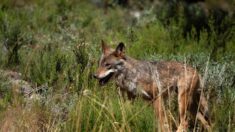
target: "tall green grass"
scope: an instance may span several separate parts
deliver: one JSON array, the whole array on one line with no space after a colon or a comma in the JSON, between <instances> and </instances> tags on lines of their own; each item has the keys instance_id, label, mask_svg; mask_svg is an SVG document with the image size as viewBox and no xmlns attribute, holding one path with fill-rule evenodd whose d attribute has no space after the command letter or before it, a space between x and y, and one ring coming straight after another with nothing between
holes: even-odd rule
<instances>
[{"instance_id":1,"label":"tall green grass","mask_svg":"<svg viewBox=\"0 0 235 132\"><path fill-rule=\"evenodd\" d=\"M202 31L199 40L194 36L183 37L180 23L172 21L166 28L153 12L137 21L139 22L133 24L131 16L128 16L127 10L120 7L110 8L107 15L103 9L95 6L85 1L51 0L53 1L34 1L20 0L17 2L24 2L23 6L15 4L14 1L3 1L0 5L0 68L6 70L13 70L22 73L23 79L31 83L34 88L42 87L46 87L39 100L28 99L13 91L18 87L12 86L9 79L0 74L0 122L2 131L29 131L33 130L38 131L156 131L157 124L152 106L140 99L133 102L125 101L118 95L118 90L112 82L103 87L98 86L97 80L92 78L92 74L95 72L101 51L100 44L102 38L113 48L121 41L125 42L127 49L127 54L137 59L154 60L175 60L187 63L198 69L205 81L205 93L209 101L210 113L212 120L212 125L213 131L235 131L235 86L234 82L235 74L235 66L234 62L235 56L235 41L234 37L225 41L225 52L219 49L215 56L211 54L213 47L217 45L214 40L219 39L216 34L208 35L207 31ZM171 113L177 125L178 119L178 110L173 106L169 106L172 107L168 113ZM17 51L13 50L15 46ZM185 21L183 17L181 21Z\"/></svg>"}]
</instances>

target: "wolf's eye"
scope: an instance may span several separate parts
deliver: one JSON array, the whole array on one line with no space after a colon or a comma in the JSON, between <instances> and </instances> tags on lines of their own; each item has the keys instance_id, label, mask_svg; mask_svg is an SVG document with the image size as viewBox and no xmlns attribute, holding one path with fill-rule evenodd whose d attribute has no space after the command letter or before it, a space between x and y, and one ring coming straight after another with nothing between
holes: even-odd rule
<instances>
[{"instance_id":1,"label":"wolf's eye","mask_svg":"<svg viewBox=\"0 0 235 132\"><path fill-rule=\"evenodd\" d=\"M110 67L111 69L111 64L107 64L109 63L105 64L105 67L109 69Z\"/></svg>"},{"instance_id":2,"label":"wolf's eye","mask_svg":"<svg viewBox=\"0 0 235 132\"><path fill-rule=\"evenodd\" d=\"M105 67L110 67L112 65L108 64L105 64Z\"/></svg>"}]
</instances>

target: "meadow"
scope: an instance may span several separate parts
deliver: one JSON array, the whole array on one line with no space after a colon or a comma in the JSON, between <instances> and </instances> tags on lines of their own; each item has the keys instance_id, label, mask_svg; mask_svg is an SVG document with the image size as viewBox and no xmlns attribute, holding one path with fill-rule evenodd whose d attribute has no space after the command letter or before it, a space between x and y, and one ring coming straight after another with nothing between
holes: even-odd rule
<instances>
[{"instance_id":1,"label":"meadow","mask_svg":"<svg viewBox=\"0 0 235 132\"><path fill-rule=\"evenodd\" d=\"M104 9L89 1L83 0L43 0L39 1L35 0L2 0L0 3L0 127L0 131L119 131L134 131L138 132L147 131L156 131L157 124L152 106L139 98L132 102L123 100L120 96L114 82L110 82L106 85L101 87L98 83L92 76L97 68L99 58L101 54L101 40L105 40L111 47L115 47L119 42L124 42L126 46L126 54L137 59L146 60L174 60L191 65L197 69L202 76L205 95L209 101L209 105L212 124L212 130L216 132L222 132L226 131L231 132L235 131L235 31L234 16L226 21L234 23L220 35L213 24L209 24L210 31L202 29L200 33L194 28L185 34L183 28L187 18L179 14L176 19L170 19L166 22L164 18L164 11L161 15L152 8L149 8L147 3L142 16L137 18L131 15L128 8L117 5ZM177 107L174 100L168 112L172 120L172 124L177 126L179 122ZM13 77L7 74L12 72L18 76L16 80L22 80L30 86L27 90L21 83L14 84L12 80ZM199 124L195 129L199 131L202 129ZM211 19L211 23L216 20ZM25 92L30 89L30 93Z\"/></svg>"}]
</instances>

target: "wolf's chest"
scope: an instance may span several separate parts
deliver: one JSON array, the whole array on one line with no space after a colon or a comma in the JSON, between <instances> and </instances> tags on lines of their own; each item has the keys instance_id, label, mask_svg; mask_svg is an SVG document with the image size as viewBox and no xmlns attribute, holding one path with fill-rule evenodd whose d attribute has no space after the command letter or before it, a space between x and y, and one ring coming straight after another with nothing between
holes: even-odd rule
<instances>
[{"instance_id":1,"label":"wolf's chest","mask_svg":"<svg viewBox=\"0 0 235 132\"><path fill-rule=\"evenodd\" d=\"M121 89L126 90L130 92L135 92L137 88L137 78L134 76L130 77L123 74L120 74L116 79L116 83Z\"/></svg>"},{"instance_id":2,"label":"wolf's chest","mask_svg":"<svg viewBox=\"0 0 235 132\"><path fill-rule=\"evenodd\" d=\"M138 84L137 76L131 75L133 76L126 76L123 74L119 75L116 79L116 83L119 88L120 86L120 89L128 92L129 93L130 93L135 96L138 95L140 95L146 98L146 99L150 99L151 97L141 86L139 82Z\"/></svg>"}]
</instances>

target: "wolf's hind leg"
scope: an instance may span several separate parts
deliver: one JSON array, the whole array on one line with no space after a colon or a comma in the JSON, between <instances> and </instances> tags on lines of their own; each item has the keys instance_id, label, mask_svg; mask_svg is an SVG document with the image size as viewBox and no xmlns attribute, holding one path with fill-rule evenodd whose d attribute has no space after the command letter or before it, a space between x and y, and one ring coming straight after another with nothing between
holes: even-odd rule
<instances>
[{"instance_id":1,"label":"wolf's hind leg","mask_svg":"<svg viewBox=\"0 0 235 132\"><path fill-rule=\"evenodd\" d=\"M204 128L205 128L210 132L211 130L211 125L209 112L208 107L208 103L202 91L200 98L200 103L199 101L200 105L200 110L197 112L196 117L202 124Z\"/></svg>"},{"instance_id":2,"label":"wolf's hind leg","mask_svg":"<svg viewBox=\"0 0 235 132\"><path fill-rule=\"evenodd\" d=\"M181 87L181 91L179 93L178 98L179 112L180 120L180 124L177 130L177 132L187 131L188 123L187 118L186 114L187 116L188 101L188 94L186 89L182 88Z\"/></svg>"},{"instance_id":3,"label":"wolf's hind leg","mask_svg":"<svg viewBox=\"0 0 235 132\"><path fill-rule=\"evenodd\" d=\"M208 103L203 93L201 93L200 100L200 110L203 115L210 125L210 118L209 120L210 117L209 112Z\"/></svg>"},{"instance_id":4,"label":"wolf's hind leg","mask_svg":"<svg viewBox=\"0 0 235 132\"><path fill-rule=\"evenodd\" d=\"M158 97L153 103L156 117L158 120L159 124L158 131L166 132L170 132L169 127L167 123L166 116L165 117L162 101L162 97Z\"/></svg>"},{"instance_id":5,"label":"wolf's hind leg","mask_svg":"<svg viewBox=\"0 0 235 132\"><path fill-rule=\"evenodd\" d=\"M200 120L200 121L204 127L209 131L207 132L211 132L211 128L209 123L202 114L201 112L198 112L196 116L197 119Z\"/></svg>"}]
</instances>

